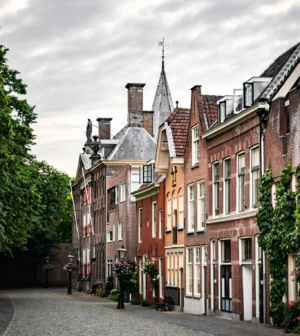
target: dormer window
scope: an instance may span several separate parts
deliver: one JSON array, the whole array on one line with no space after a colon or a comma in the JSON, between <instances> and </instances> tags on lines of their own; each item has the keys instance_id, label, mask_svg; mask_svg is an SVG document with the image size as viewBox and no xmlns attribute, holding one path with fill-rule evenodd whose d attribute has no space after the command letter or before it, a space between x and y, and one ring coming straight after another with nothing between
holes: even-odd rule
<instances>
[{"instance_id":1,"label":"dormer window","mask_svg":"<svg viewBox=\"0 0 300 336\"><path fill-rule=\"evenodd\" d=\"M254 102L262 93L266 88L268 86L272 79L271 77L253 77L243 84L244 88L244 108L251 107Z\"/></svg>"},{"instance_id":2,"label":"dormer window","mask_svg":"<svg viewBox=\"0 0 300 336\"><path fill-rule=\"evenodd\" d=\"M152 163L147 165L141 166L140 167L140 177L139 182L140 184L145 183L152 183L155 177L153 164Z\"/></svg>"},{"instance_id":3,"label":"dormer window","mask_svg":"<svg viewBox=\"0 0 300 336\"><path fill-rule=\"evenodd\" d=\"M228 116L233 110L233 96L229 95L226 96L225 96L220 100L218 102L218 116L219 124L225 121L226 116Z\"/></svg>"}]
</instances>

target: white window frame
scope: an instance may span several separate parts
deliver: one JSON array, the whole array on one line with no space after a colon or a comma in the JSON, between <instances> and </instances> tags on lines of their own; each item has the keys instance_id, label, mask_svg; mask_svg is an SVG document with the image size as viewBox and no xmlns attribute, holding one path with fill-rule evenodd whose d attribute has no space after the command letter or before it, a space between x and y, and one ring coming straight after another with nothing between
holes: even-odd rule
<instances>
[{"instance_id":1,"label":"white window frame","mask_svg":"<svg viewBox=\"0 0 300 336\"><path fill-rule=\"evenodd\" d=\"M252 208L257 208L258 206L258 195L259 191L260 175L260 151L259 146L257 146L250 149L251 171L250 175L251 183L250 193L251 205ZM257 156L255 161L253 156L255 152Z\"/></svg>"},{"instance_id":2,"label":"white window frame","mask_svg":"<svg viewBox=\"0 0 300 336\"><path fill-rule=\"evenodd\" d=\"M167 197L167 224L166 231L171 231L172 223L172 203L171 194L172 193L168 192Z\"/></svg>"},{"instance_id":3,"label":"white window frame","mask_svg":"<svg viewBox=\"0 0 300 336\"><path fill-rule=\"evenodd\" d=\"M169 286L171 285L171 255L169 254L167 254L167 280L166 285Z\"/></svg>"},{"instance_id":4,"label":"white window frame","mask_svg":"<svg viewBox=\"0 0 300 336\"><path fill-rule=\"evenodd\" d=\"M112 258L107 258L107 277L112 275Z\"/></svg>"},{"instance_id":5,"label":"white window frame","mask_svg":"<svg viewBox=\"0 0 300 336\"><path fill-rule=\"evenodd\" d=\"M197 183L197 193L198 197L197 216L197 231L199 232L204 231L205 225L205 186L204 181L201 181Z\"/></svg>"},{"instance_id":6,"label":"white window frame","mask_svg":"<svg viewBox=\"0 0 300 336\"><path fill-rule=\"evenodd\" d=\"M200 246L196 246L195 248L194 246L194 282L194 296L200 297L201 289L201 250Z\"/></svg>"},{"instance_id":7,"label":"white window frame","mask_svg":"<svg viewBox=\"0 0 300 336\"><path fill-rule=\"evenodd\" d=\"M159 211L159 239L162 239L162 224L163 216L161 208Z\"/></svg>"},{"instance_id":8,"label":"white window frame","mask_svg":"<svg viewBox=\"0 0 300 336\"><path fill-rule=\"evenodd\" d=\"M163 298L163 259L161 256L159 259L159 265L158 269L159 273L159 297L162 298Z\"/></svg>"},{"instance_id":9,"label":"white window frame","mask_svg":"<svg viewBox=\"0 0 300 336\"><path fill-rule=\"evenodd\" d=\"M239 240L239 263L240 265L247 264L252 264L253 254L254 256L253 252L254 252L252 247L253 243L253 241L252 237L248 236L244 237L241 237ZM249 238L251 243L250 247L251 251L251 259L245 259L244 256L245 249L246 245L245 244L249 242Z\"/></svg>"},{"instance_id":10,"label":"white window frame","mask_svg":"<svg viewBox=\"0 0 300 336\"><path fill-rule=\"evenodd\" d=\"M138 210L138 242L141 243L142 241L142 208L141 206Z\"/></svg>"},{"instance_id":11,"label":"white window frame","mask_svg":"<svg viewBox=\"0 0 300 336\"><path fill-rule=\"evenodd\" d=\"M230 198L231 198L230 195L231 175L231 158L227 158L223 160L223 172L224 170L223 177L224 192L223 197L223 211L224 215L230 215L230 203L231 205ZM227 164L229 161L229 174L228 176Z\"/></svg>"},{"instance_id":12,"label":"white window frame","mask_svg":"<svg viewBox=\"0 0 300 336\"><path fill-rule=\"evenodd\" d=\"M215 162L212 166L212 170L213 188L213 215L214 217L219 216L220 210L220 164L219 162ZM216 167L218 167L218 178L216 178Z\"/></svg>"},{"instance_id":13,"label":"white window frame","mask_svg":"<svg viewBox=\"0 0 300 336\"><path fill-rule=\"evenodd\" d=\"M126 186L125 182L122 182L120 186L121 189L120 202L124 202L126 199Z\"/></svg>"},{"instance_id":14,"label":"white window frame","mask_svg":"<svg viewBox=\"0 0 300 336\"><path fill-rule=\"evenodd\" d=\"M183 188L180 188L179 193L179 211L178 224L178 228L183 228L184 226L184 197Z\"/></svg>"},{"instance_id":15,"label":"white window frame","mask_svg":"<svg viewBox=\"0 0 300 336\"><path fill-rule=\"evenodd\" d=\"M143 294L143 279L142 264L142 257L139 257L139 293L142 294Z\"/></svg>"},{"instance_id":16,"label":"white window frame","mask_svg":"<svg viewBox=\"0 0 300 336\"><path fill-rule=\"evenodd\" d=\"M236 183L237 191L237 212L244 212L245 210L245 184L246 162L246 157L245 152L244 152L237 154L237 185ZM243 155L244 159L244 166L243 168L240 164L240 159ZM244 167L244 171L242 170Z\"/></svg>"},{"instance_id":17,"label":"white window frame","mask_svg":"<svg viewBox=\"0 0 300 336\"><path fill-rule=\"evenodd\" d=\"M195 228L195 186L196 185L192 184L188 186L188 232L194 232Z\"/></svg>"},{"instance_id":18,"label":"white window frame","mask_svg":"<svg viewBox=\"0 0 300 336\"><path fill-rule=\"evenodd\" d=\"M195 164L199 163L199 155L200 157L199 148L199 125L197 125L192 128L192 165L197 165Z\"/></svg>"},{"instance_id":19,"label":"white window frame","mask_svg":"<svg viewBox=\"0 0 300 336\"><path fill-rule=\"evenodd\" d=\"M186 294L188 295L192 295L193 285L193 276L192 272L193 264L193 249L194 248L190 247L186 249L186 266Z\"/></svg>"},{"instance_id":20,"label":"white window frame","mask_svg":"<svg viewBox=\"0 0 300 336\"><path fill-rule=\"evenodd\" d=\"M123 240L123 223L122 221L118 221L118 241Z\"/></svg>"},{"instance_id":21,"label":"white window frame","mask_svg":"<svg viewBox=\"0 0 300 336\"><path fill-rule=\"evenodd\" d=\"M156 237L157 223L157 202L152 202L152 237L154 238Z\"/></svg>"}]
</instances>

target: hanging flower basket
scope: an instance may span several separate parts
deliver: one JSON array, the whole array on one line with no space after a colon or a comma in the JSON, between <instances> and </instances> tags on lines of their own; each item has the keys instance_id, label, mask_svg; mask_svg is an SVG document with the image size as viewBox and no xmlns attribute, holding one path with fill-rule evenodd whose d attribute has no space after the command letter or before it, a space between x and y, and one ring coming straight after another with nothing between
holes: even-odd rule
<instances>
[{"instance_id":1,"label":"hanging flower basket","mask_svg":"<svg viewBox=\"0 0 300 336\"><path fill-rule=\"evenodd\" d=\"M48 271L53 269L54 267L55 266L51 264L47 264L43 266L42 265L42 269L45 271Z\"/></svg>"},{"instance_id":2,"label":"hanging flower basket","mask_svg":"<svg viewBox=\"0 0 300 336\"><path fill-rule=\"evenodd\" d=\"M77 270L77 266L73 263L69 262L63 267L64 270L69 271L73 271Z\"/></svg>"},{"instance_id":3,"label":"hanging flower basket","mask_svg":"<svg viewBox=\"0 0 300 336\"><path fill-rule=\"evenodd\" d=\"M117 276L122 275L130 275L132 274L134 270L134 266L129 263L125 262L115 262L113 266L113 271L115 272Z\"/></svg>"}]
</instances>

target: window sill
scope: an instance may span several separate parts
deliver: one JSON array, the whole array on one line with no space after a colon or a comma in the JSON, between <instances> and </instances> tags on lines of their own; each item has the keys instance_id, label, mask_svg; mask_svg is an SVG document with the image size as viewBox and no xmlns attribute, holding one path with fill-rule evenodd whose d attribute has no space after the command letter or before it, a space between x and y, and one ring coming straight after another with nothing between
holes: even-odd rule
<instances>
[{"instance_id":1,"label":"window sill","mask_svg":"<svg viewBox=\"0 0 300 336\"><path fill-rule=\"evenodd\" d=\"M194 234L196 232L194 231L188 231L187 234L188 235Z\"/></svg>"},{"instance_id":2,"label":"window sill","mask_svg":"<svg viewBox=\"0 0 300 336\"><path fill-rule=\"evenodd\" d=\"M192 299L193 298L192 294L188 294L183 297L188 298Z\"/></svg>"},{"instance_id":3,"label":"window sill","mask_svg":"<svg viewBox=\"0 0 300 336\"><path fill-rule=\"evenodd\" d=\"M183 231L184 228L182 227L178 228L177 227L177 231Z\"/></svg>"},{"instance_id":4,"label":"window sill","mask_svg":"<svg viewBox=\"0 0 300 336\"><path fill-rule=\"evenodd\" d=\"M192 170L199 167L199 163L200 162L196 163L191 166L191 170Z\"/></svg>"},{"instance_id":5,"label":"window sill","mask_svg":"<svg viewBox=\"0 0 300 336\"><path fill-rule=\"evenodd\" d=\"M171 233L172 232L171 229L166 229L165 233L166 232L167 233Z\"/></svg>"},{"instance_id":6,"label":"window sill","mask_svg":"<svg viewBox=\"0 0 300 336\"><path fill-rule=\"evenodd\" d=\"M258 209L253 210L249 211L233 214L231 215L214 217L206 220L206 224L208 225L211 224L215 224L215 223L231 221L243 218L246 218L255 217L256 213L257 213Z\"/></svg>"},{"instance_id":7,"label":"window sill","mask_svg":"<svg viewBox=\"0 0 300 336\"><path fill-rule=\"evenodd\" d=\"M195 232L199 233L203 233L205 230L205 228L200 228L202 229L199 229Z\"/></svg>"},{"instance_id":8,"label":"window sill","mask_svg":"<svg viewBox=\"0 0 300 336\"><path fill-rule=\"evenodd\" d=\"M119 239L117 240L119 241L123 241L123 238Z\"/></svg>"}]
</instances>

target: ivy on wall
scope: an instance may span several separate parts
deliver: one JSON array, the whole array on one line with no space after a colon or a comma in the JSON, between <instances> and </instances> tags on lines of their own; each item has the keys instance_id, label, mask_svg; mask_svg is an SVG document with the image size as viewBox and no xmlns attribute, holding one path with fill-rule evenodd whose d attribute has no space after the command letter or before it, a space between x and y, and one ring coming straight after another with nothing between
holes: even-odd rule
<instances>
[{"instance_id":1,"label":"ivy on wall","mask_svg":"<svg viewBox=\"0 0 300 336\"><path fill-rule=\"evenodd\" d=\"M294 192L289 189L292 179L292 173L290 165L282 170L279 181L276 185L275 197L276 201L275 207L272 206L271 193L271 188L274 183L271 171L267 170L262 177L261 183L259 189L259 204L260 204L256 218L260 233L258 240L259 244L266 253L268 258L269 272L272 279L270 293L270 300L272 305L280 304L285 291L285 284L283 280L286 275L286 271L285 266L288 254L298 251L300 246L300 205L296 203L296 194L298 200L300 195L300 163L296 169L297 190Z\"/></svg>"}]
</instances>

